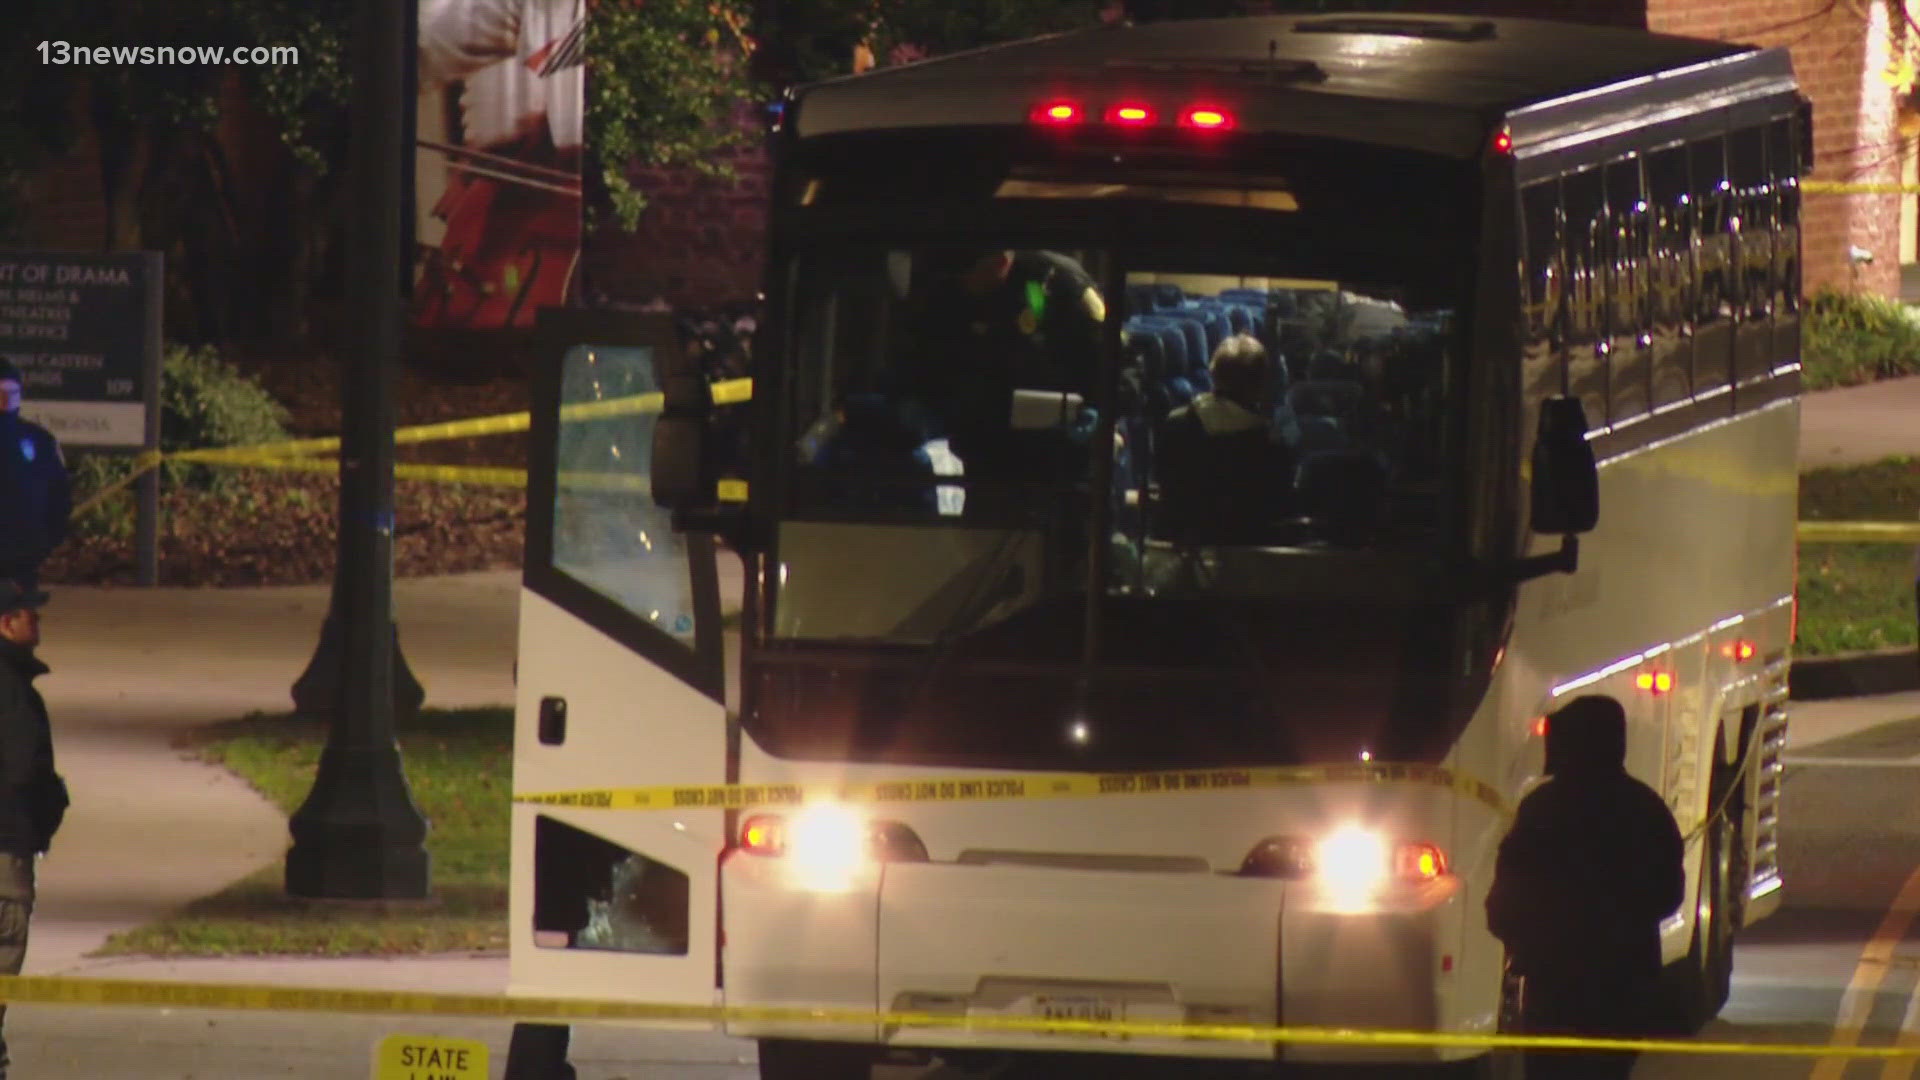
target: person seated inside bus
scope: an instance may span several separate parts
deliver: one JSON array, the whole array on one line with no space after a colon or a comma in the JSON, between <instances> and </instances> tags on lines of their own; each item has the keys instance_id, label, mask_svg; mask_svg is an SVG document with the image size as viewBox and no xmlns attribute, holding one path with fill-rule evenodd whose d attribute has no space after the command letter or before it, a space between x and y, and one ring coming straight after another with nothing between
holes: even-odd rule
<instances>
[{"instance_id":1,"label":"person seated inside bus","mask_svg":"<svg viewBox=\"0 0 1920 1080\"><path fill-rule=\"evenodd\" d=\"M1157 467L1161 494L1161 511L1155 532L1181 545L1251 545L1270 541L1276 523L1287 513L1294 466L1293 453L1273 426L1268 398L1272 371L1265 348L1250 334L1231 335L1217 348L1208 366L1215 388L1170 414L1158 439Z\"/></svg>"},{"instance_id":2,"label":"person seated inside bus","mask_svg":"<svg viewBox=\"0 0 1920 1080\"><path fill-rule=\"evenodd\" d=\"M1055 391L1091 401L1098 374L1106 306L1091 277L1074 259L1051 251L970 250L931 267L931 288L921 295L911 340L919 354L907 359L913 368L913 393L940 425L968 480L1009 481L1044 475L1043 459L1057 457L1060 464L1084 459L1091 410L1072 406L1071 399L1055 398L1062 422L1054 432L1038 432L1015 420L1020 405L1033 413L1033 391ZM1061 435L1076 436L1077 454L1061 444Z\"/></svg>"},{"instance_id":3,"label":"person seated inside bus","mask_svg":"<svg viewBox=\"0 0 1920 1080\"><path fill-rule=\"evenodd\" d=\"M933 479L936 471L923 434L881 394L851 394L844 397L829 419L809 432L801 447L802 463L817 470L821 505L843 510L934 511L938 505Z\"/></svg>"}]
</instances>

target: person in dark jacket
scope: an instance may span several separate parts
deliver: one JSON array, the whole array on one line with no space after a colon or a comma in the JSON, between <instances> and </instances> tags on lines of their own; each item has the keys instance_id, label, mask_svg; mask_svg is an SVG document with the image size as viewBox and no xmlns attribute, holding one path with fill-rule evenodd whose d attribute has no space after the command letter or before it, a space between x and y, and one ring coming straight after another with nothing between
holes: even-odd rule
<instances>
[{"instance_id":1,"label":"person in dark jacket","mask_svg":"<svg viewBox=\"0 0 1920 1080\"><path fill-rule=\"evenodd\" d=\"M1499 848L1494 882L1486 903L1489 930L1507 945L1509 958L1526 980L1524 1018L1529 1033L1632 1037L1651 1033L1661 965L1660 923L1678 910L1684 898L1683 842L1673 815L1657 793L1625 771L1626 715L1620 703L1610 697L1593 695L1577 698L1547 718L1546 771L1551 778L1521 801L1511 830ZM1528 1061L1530 1074L1622 1079L1632 1072L1633 1054L1547 1051Z\"/></svg>"},{"instance_id":2,"label":"person in dark jacket","mask_svg":"<svg viewBox=\"0 0 1920 1080\"><path fill-rule=\"evenodd\" d=\"M1239 334L1227 338L1215 351L1209 366L1215 388L1171 413L1161 432L1158 461L1164 504L1163 534L1181 543L1200 545L1258 544L1268 540L1275 521L1288 509L1295 465L1293 454L1270 422L1270 367L1265 347L1251 335Z\"/></svg>"},{"instance_id":3,"label":"person in dark jacket","mask_svg":"<svg viewBox=\"0 0 1920 1080\"><path fill-rule=\"evenodd\" d=\"M29 922L35 901L35 859L47 850L63 820L68 803L66 786L56 771L47 709L32 681L49 670L34 654L40 642L39 610L49 597L13 579L0 578L0 974L19 974L27 947ZM0 1080L5 1080L9 1063L4 1038L0 1036ZM0 1005L0 1022L4 1022L4 1007Z\"/></svg>"},{"instance_id":4,"label":"person in dark jacket","mask_svg":"<svg viewBox=\"0 0 1920 1080\"><path fill-rule=\"evenodd\" d=\"M71 511L71 491L68 470L55 437L43 427L20 417L23 381L19 368L0 356L0 576L19 578L31 584L48 555L67 536Z\"/></svg>"}]
</instances>

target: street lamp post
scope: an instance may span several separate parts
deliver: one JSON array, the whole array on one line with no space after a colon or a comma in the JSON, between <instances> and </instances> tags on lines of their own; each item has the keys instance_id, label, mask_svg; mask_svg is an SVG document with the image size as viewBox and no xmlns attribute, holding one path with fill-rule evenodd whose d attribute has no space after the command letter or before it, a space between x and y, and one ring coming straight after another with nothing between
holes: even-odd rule
<instances>
[{"instance_id":1,"label":"street lamp post","mask_svg":"<svg viewBox=\"0 0 1920 1080\"><path fill-rule=\"evenodd\" d=\"M394 734L396 647L392 620L395 424L392 382L402 342L402 279L399 261L407 116L415 96L405 84L409 27L416 6L409 0L358 0L355 25L349 173L358 218L348 236L349 297L356 328L344 365L339 546L334 603L340 667L329 734L309 796L289 822L293 843L286 860L285 885L290 896L336 899L419 899L429 892L429 861L423 845L428 825L411 799Z\"/></svg>"}]
</instances>

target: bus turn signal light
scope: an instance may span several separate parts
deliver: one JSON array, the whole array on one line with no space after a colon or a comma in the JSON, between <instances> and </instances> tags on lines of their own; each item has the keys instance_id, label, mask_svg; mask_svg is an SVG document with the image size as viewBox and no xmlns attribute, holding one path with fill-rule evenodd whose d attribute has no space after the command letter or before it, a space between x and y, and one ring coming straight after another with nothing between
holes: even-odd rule
<instances>
[{"instance_id":1,"label":"bus turn signal light","mask_svg":"<svg viewBox=\"0 0 1920 1080\"><path fill-rule=\"evenodd\" d=\"M1670 692L1674 685L1674 676L1669 672L1643 672L1637 676L1635 685L1638 689L1658 695Z\"/></svg>"},{"instance_id":2,"label":"bus turn signal light","mask_svg":"<svg viewBox=\"0 0 1920 1080\"><path fill-rule=\"evenodd\" d=\"M1751 660L1756 654L1757 649L1753 642L1746 640L1738 640L1727 644L1722 647L1723 655L1737 662L1745 662Z\"/></svg>"}]
</instances>

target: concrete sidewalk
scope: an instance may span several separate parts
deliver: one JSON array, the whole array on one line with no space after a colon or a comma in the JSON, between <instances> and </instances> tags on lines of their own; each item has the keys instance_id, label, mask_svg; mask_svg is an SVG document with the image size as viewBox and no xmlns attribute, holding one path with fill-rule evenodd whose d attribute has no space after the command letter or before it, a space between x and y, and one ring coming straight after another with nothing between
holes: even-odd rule
<instances>
[{"instance_id":1,"label":"concrete sidewalk","mask_svg":"<svg viewBox=\"0 0 1920 1080\"><path fill-rule=\"evenodd\" d=\"M41 891L27 966L30 975L72 971L111 934L147 923L280 859L289 843L285 820L276 808L226 771L194 760L175 745L181 736L214 722L258 711L286 712L291 708L290 687L313 652L328 600L327 587L240 590L53 588L41 654L54 672L40 681L53 718L59 764L72 789L73 807L52 852L41 863ZM519 574L508 572L401 581L395 587L396 615L406 658L436 707L511 702Z\"/></svg>"},{"instance_id":2,"label":"concrete sidewalk","mask_svg":"<svg viewBox=\"0 0 1920 1080\"><path fill-rule=\"evenodd\" d=\"M1806 394L1801 405L1800 468L1804 471L1815 468L1869 463L1896 456L1920 456L1920 375Z\"/></svg>"}]
</instances>

